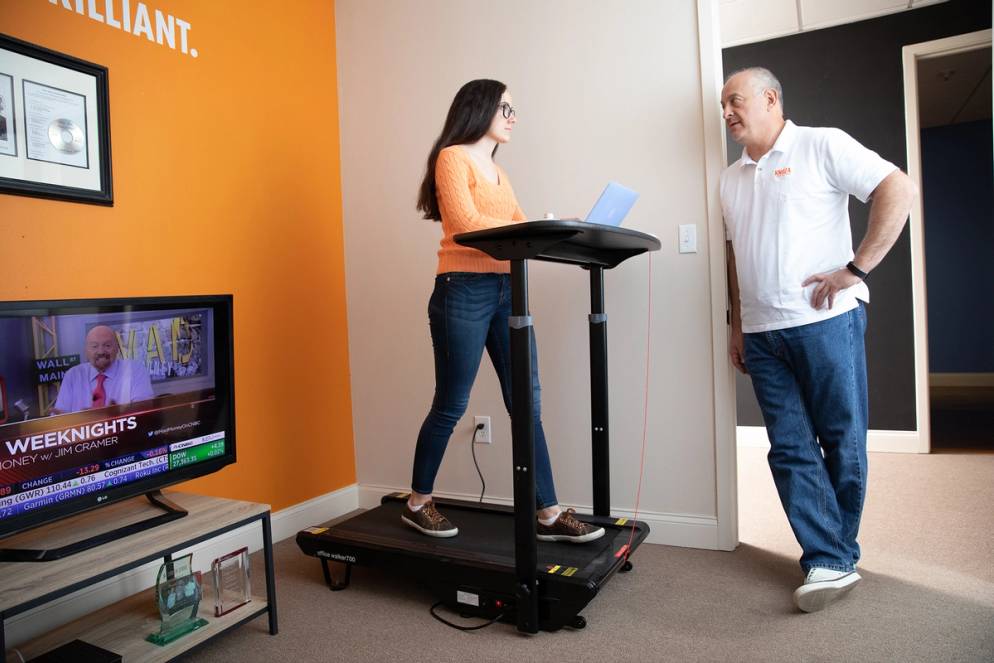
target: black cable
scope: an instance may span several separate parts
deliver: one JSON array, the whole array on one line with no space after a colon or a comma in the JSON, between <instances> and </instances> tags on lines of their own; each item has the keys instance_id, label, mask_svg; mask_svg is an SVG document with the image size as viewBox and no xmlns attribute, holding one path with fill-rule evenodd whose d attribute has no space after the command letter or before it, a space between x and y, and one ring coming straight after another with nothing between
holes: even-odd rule
<instances>
[{"instance_id":1,"label":"black cable","mask_svg":"<svg viewBox=\"0 0 994 663\"><path fill-rule=\"evenodd\" d=\"M471 446L473 461L481 481L482 487L479 502L482 503L486 485L475 454L475 445L477 432L484 428L484 424L479 422L474 430L471 442Z\"/></svg>"},{"instance_id":2,"label":"black cable","mask_svg":"<svg viewBox=\"0 0 994 663\"><path fill-rule=\"evenodd\" d=\"M436 608L443 605L444 601L439 601L430 607L430 613L432 617L444 624L460 631L469 631L478 630L491 625L501 619L504 615L504 613L499 614L494 618L482 624L470 627L457 625L445 619L436 613ZM471 447L473 460L482 485L481 489L480 502L482 503L486 485L485 480L478 464L475 452L475 448L476 436L479 431L484 429L485 425L481 423L476 425L471 440Z\"/></svg>"},{"instance_id":3,"label":"black cable","mask_svg":"<svg viewBox=\"0 0 994 663\"><path fill-rule=\"evenodd\" d=\"M437 620L450 627L463 631L469 631L481 629L491 625L501 619L504 615L504 613L499 614L498 616L482 624L470 627L462 626L452 623L440 616L435 612L436 608L443 604L445 601L439 601L430 607L430 614Z\"/></svg>"}]
</instances>

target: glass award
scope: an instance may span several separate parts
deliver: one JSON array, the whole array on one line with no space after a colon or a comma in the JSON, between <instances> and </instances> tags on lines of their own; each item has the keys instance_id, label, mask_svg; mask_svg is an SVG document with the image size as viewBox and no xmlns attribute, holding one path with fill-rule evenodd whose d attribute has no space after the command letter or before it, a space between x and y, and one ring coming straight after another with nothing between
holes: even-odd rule
<instances>
[{"instance_id":1,"label":"glass award","mask_svg":"<svg viewBox=\"0 0 994 663\"><path fill-rule=\"evenodd\" d=\"M155 591L156 605L161 618L160 630L147 636L146 640L157 645L163 646L207 624L207 620L198 617L199 606L202 596L201 573L192 571L192 554L188 554L180 558L163 564L159 570Z\"/></svg>"},{"instance_id":2,"label":"glass award","mask_svg":"<svg viewBox=\"0 0 994 663\"><path fill-rule=\"evenodd\" d=\"M249 554L247 546L214 560L211 567L215 594L215 616L220 617L251 601L250 571Z\"/></svg>"}]
</instances>

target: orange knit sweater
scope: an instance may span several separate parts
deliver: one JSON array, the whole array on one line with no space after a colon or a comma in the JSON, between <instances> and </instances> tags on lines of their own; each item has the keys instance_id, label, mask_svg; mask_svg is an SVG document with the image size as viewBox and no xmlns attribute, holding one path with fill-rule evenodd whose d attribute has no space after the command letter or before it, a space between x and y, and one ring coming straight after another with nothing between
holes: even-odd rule
<instances>
[{"instance_id":1,"label":"orange knit sweater","mask_svg":"<svg viewBox=\"0 0 994 663\"><path fill-rule=\"evenodd\" d=\"M480 171L469 154L460 146L450 146L440 152L436 163L435 177L443 234L440 245L437 273L454 272L506 273L510 271L508 262L495 260L481 251L456 244L453 240L454 234L502 226L527 219L517 202L506 173L498 165L499 183L492 182Z\"/></svg>"}]
</instances>

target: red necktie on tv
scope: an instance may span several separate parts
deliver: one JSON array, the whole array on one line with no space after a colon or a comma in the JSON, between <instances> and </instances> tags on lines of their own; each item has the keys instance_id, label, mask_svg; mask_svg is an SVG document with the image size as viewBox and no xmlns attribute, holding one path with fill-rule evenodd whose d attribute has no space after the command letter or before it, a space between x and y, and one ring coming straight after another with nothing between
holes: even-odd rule
<instances>
[{"instance_id":1,"label":"red necktie on tv","mask_svg":"<svg viewBox=\"0 0 994 663\"><path fill-rule=\"evenodd\" d=\"M106 395L104 387L104 383L107 376L101 373L96 377L97 383L92 395L92 408L100 408L105 407Z\"/></svg>"}]
</instances>

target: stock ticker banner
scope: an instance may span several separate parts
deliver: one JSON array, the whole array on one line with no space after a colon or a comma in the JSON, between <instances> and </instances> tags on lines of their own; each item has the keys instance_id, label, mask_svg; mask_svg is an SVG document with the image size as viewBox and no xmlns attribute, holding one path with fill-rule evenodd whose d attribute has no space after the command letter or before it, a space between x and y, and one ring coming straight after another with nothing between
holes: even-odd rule
<instances>
[{"instance_id":1,"label":"stock ticker banner","mask_svg":"<svg viewBox=\"0 0 994 663\"><path fill-rule=\"evenodd\" d=\"M0 519L59 502L221 456L225 454L225 431L206 432L207 423L216 420L218 404L211 394L203 393L203 400L139 409L134 406L125 406L58 417L33 420L17 426L2 426L3 437L0 441ZM157 404L145 401L144 406Z\"/></svg>"}]
</instances>

